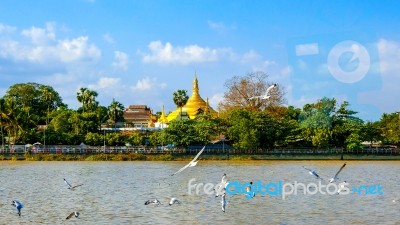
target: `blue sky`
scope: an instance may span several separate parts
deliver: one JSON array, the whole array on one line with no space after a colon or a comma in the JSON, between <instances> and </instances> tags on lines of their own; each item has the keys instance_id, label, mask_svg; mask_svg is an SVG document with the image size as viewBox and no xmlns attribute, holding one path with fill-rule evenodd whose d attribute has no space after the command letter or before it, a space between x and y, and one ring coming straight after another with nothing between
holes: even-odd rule
<instances>
[{"instance_id":1,"label":"blue sky","mask_svg":"<svg viewBox=\"0 0 400 225\"><path fill-rule=\"evenodd\" d=\"M0 4L0 96L5 94L9 86L18 83L35 82L52 86L58 91L66 104L72 109L80 106L75 96L80 87L87 87L99 93L98 99L101 105L108 106L113 98L127 106L133 104L144 104L159 112L164 104L167 112L175 109L171 94L178 89L186 89L190 95L195 72L199 80L200 94L204 99L208 97L214 109L225 93L224 83L234 75L243 75L252 71L263 71L270 75L268 80L284 87L288 104L299 107L325 97L335 97L340 102L347 100L363 120L377 121L383 113L399 112L400 58L400 16L398 12L400 2L396 1L213 1L202 0L198 1L129 1L81 0L56 1L52 0L22 1L2 0Z\"/></svg>"}]
</instances>

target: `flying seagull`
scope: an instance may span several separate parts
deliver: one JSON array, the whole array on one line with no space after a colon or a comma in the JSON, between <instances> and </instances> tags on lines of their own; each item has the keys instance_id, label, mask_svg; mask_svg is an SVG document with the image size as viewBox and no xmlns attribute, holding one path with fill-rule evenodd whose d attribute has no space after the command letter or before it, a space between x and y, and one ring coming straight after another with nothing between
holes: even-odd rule
<instances>
[{"instance_id":1,"label":"flying seagull","mask_svg":"<svg viewBox=\"0 0 400 225\"><path fill-rule=\"evenodd\" d=\"M309 175L310 174L314 176L318 179L324 180L323 179L323 178L318 175L315 171L307 168L303 166L303 168L309 171Z\"/></svg>"},{"instance_id":2,"label":"flying seagull","mask_svg":"<svg viewBox=\"0 0 400 225\"><path fill-rule=\"evenodd\" d=\"M251 99L259 98L264 99L269 99L271 95L270 94L271 90L277 86L277 84L272 84L272 85L268 87L265 94L260 96L255 96L248 98Z\"/></svg>"},{"instance_id":3,"label":"flying seagull","mask_svg":"<svg viewBox=\"0 0 400 225\"><path fill-rule=\"evenodd\" d=\"M223 212L225 212L225 209L227 204L226 197L226 193L224 193L222 194L221 207Z\"/></svg>"},{"instance_id":4,"label":"flying seagull","mask_svg":"<svg viewBox=\"0 0 400 225\"><path fill-rule=\"evenodd\" d=\"M344 163L338 171L334 176L334 177L329 180L329 183L331 183L337 180L338 178L339 173L341 172L346 165L346 163Z\"/></svg>"},{"instance_id":5,"label":"flying seagull","mask_svg":"<svg viewBox=\"0 0 400 225\"><path fill-rule=\"evenodd\" d=\"M81 184L73 186L64 178L64 182L68 185L68 189L73 190L75 190L75 188L83 185L84 184Z\"/></svg>"},{"instance_id":6,"label":"flying seagull","mask_svg":"<svg viewBox=\"0 0 400 225\"><path fill-rule=\"evenodd\" d=\"M182 203L176 198L171 198L170 203L169 201L169 206L170 206L176 203L178 204Z\"/></svg>"},{"instance_id":7,"label":"flying seagull","mask_svg":"<svg viewBox=\"0 0 400 225\"><path fill-rule=\"evenodd\" d=\"M148 200L144 203L145 205L154 204L158 205L162 203L158 200L156 199L152 199L154 200Z\"/></svg>"},{"instance_id":8,"label":"flying seagull","mask_svg":"<svg viewBox=\"0 0 400 225\"><path fill-rule=\"evenodd\" d=\"M198 161L197 160L198 158L202 153L205 149L205 145L200 151L193 159L193 160L179 170L170 176L176 175L176 174L181 172L187 168L189 167L193 167L196 166Z\"/></svg>"},{"instance_id":9,"label":"flying seagull","mask_svg":"<svg viewBox=\"0 0 400 225\"><path fill-rule=\"evenodd\" d=\"M342 192L346 186L345 186L347 183L347 181L345 181L343 182L338 185L338 189L337 194L341 194L339 193Z\"/></svg>"},{"instance_id":10,"label":"flying seagull","mask_svg":"<svg viewBox=\"0 0 400 225\"><path fill-rule=\"evenodd\" d=\"M216 196L214 197L219 197L220 194L222 194L222 192L224 189L225 191L228 184L227 177L226 173L224 173L221 179L221 183L214 189L216 192Z\"/></svg>"},{"instance_id":11,"label":"flying seagull","mask_svg":"<svg viewBox=\"0 0 400 225\"><path fill-rule=\"evenodd\" d=\"M21 216L21 209L24 207L23 204L16 200L13 200L12 203L12 205L16 207L17 211L19 216Z\"/></svg>"},{"instance_id":12,"label":"flying seagull","mask_svg":"<svg viewBox=\"0 0 400 225\"><path fill-rule=\"evenodd\" d=\"M79 217L80 213L78 212L72 212L66 217L66 221L67 220L73 217L74 215L76 218Z\"/></svg>"}]
</instances>

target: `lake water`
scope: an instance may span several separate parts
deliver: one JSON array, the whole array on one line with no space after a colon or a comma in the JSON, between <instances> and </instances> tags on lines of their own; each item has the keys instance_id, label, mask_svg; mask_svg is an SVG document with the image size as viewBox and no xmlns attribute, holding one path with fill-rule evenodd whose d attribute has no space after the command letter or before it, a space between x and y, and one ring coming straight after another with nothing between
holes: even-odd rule
<instances>
[{"instance_id":1,"label":"lake water","mask_svg":"<svg viewBox=\"0 0 400 225\"><path fill-rule=\"evenodd\" d=\"M299 194L287 196L284 201L281 195L267 195L257 194L253 199L247 200L243 194L226 195L228 203L225 214L221 209L221 198L202 193L189 195L188 183L190 179L196 178L195 183L220 183L222 174L226 173L229 181L249 182L259 180L264 183L273 182L294 183L295 181L304 183L317 182L302 166L314 169L321 174L334 175L344 161L254 161L238 162L216 161L200 161L196 167L191 167L174 176L169 176L188 162L0 162L0 224L400 224L400 161L349 161L339 177L348 182L351 189L363 185L371 186L380 184L383 194L365 194L365 190L359 194L351 192L347 195ZM25 205L20 218L11 203L15 199L20 201ZM73 191L69 190L64 182L64 177L72 184L84 184ZM144 205L145 201L155 198L161 200L161 205ZM65 220L66 216L72 211L80 211L80 217ZM167 206L171 196L180 199L181 204Z\"/></svg>"}]
</instances>

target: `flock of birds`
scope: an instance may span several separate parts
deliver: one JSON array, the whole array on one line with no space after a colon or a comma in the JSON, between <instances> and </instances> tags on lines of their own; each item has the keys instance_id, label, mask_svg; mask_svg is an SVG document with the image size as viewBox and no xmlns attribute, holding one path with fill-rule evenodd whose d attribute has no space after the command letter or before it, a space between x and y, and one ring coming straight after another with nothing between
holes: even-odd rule
<instances>
[{"instance_id":1,"label":"flock of birds","mask_svg":"<svg viewBox=\"0 0 400 225\"><path fill-rule=\"evenodd\" d=\"M221 208L224 213L226 211L226 207L228 203L226 199L226 189L229 183L226 174L224 173L218 186L214 189L215 193L215 197L221 197ZM198 159L205 149L205 145L193 159L187 164L176 172L170 175L173 176L181 172L190 167L196 166L198 162ZM326 180L326 176L323 177L318 173L316 171L303 166L304 169L308 171L310 175L311 175L317 179L322 180ZM346 165L345 162L334 175L334 176L327 180L331 183L335 182L339 179L338 175L342 172ZM21 202L17 200L13 200L12 204L16 209L19 216L21 216L21 210L24 206ZM246 191L247 199L251 199L251 198L255 197L255 192L251 192L251 187L253 183L251 181L249 186L246 187ZM157 199L150 199L145 202L144 205L159 205L162 203ZM69 190L74 190L78 187L82 186L84 184L72 185L64 178L64 181L67 186ZM73 217L79 217L81 212L74 211L69 214L66 218L67 220ZM168 205L171 206L175 204L179 204L182 202L178 199L173 197L170 200ZM338 194L343 190L347 181L339 183L337 193ZM394 199L393 202L397 202Z\"/></svg>"},{"instance_id":2,"label":"flock of birds","mask_svg":"<svg viewBox=\"0 0 400 225\"><path fill-rule=\"evenodd\" d=\"M228 203L226 199L226 189L229 183L227 177L226 173L224 173L218 186L214 189L215 193L215 197L221 197L221 208L224 213L226 211L226 207ZM193 167L197 165L199 156L202 154L205 149L205 145L192 160L187 164L176 172L171 175L171 177L181 172L190 167ZM250 186L246 186L246 193L247 199L255 198L255 192L252 192L251 189L253 182L249 182ZM345 162L330 180L329 178L329 183L335 182L339 179L339 175L346 165ZM320 180L324 180L324 178L319 175L315 170L312 170L303 166L303 168L307 170L311 175ZM144 204L147 205L159 205L162 203L157 199L147 200ZM171 198L169 203L169 207L170 206L176 203L180 204L182 202L176 198ZM337 193L339 194L344 188L347 182L345 181L338 185L339 187Z\"/></svg>"},{"instance_id":3,"label":"flock of birds","mask_svg":"<svg viewBox=\"0 0 400 225\"><path fill-rule=\"evenodd\" d=\"M216 192L216 197L221 196L221 201L222 211L225 212L226 204L227 206L226 195L225 191L228 183L226 174L223 174L221 181L221 187L215 190ZM198 154L186 165L170 176L174 176L189 167L193 167L197 165L199 156L202 154L205 149L205 145ZM251 97L248 99L269 99L271 96L271 92L278 84L271 84L267 89L264 95ZM17 200L12 200L12 204L16 209L19 216L21 216L21 209L25 207L21 202ZM153 200L148 200L143 204L148 205L158 205L162 203L156 199L151 199ZM64 177L64 181L68 187L69 190L76 190L74 189L83 185L83 184L72 186ZM169 206L182 203L176 198L170 198ZM66 218L67 220L73 217L79 217L81 213L77 212L71 212ZM308 169L310 173L319 178L319 175L314 172L316 171L312 171ZM338 177L337 176L340 171L339 171L333 179ZM255 194L249 197L253 198ZM246 190L249 192L251 190ZM249 183L252 184L252 182ZM249 188L251 187L246 187Z\"/></svg>"},{"instance_id":4,"label":"flock of birds","mask_svg":"<svg viewBox=\"0 0 400 225\"><path fill-rule=\"evenodd\" d=\"M12 204L16 209L19 216L21 216L21 211L24 206L21 202L17 200L13 200L12 203ZM82 186L84 184L73 185L75 186L71 185L65 178L63 179L65 183L68 187L68 189L73 191L78 187ZM67 220L73 217L77 217L76 218L80 216L80 212L76 211L72 212L66 217L66 221Z\"/></svg>"},{"instance_id":5,"label":"flock of birds","mask_svg":"<svg viewBox=\"0 0 400 225\"><path fill-rule=\"evenodd\" d=\"M221 208L224 213L226 209L228 203L226 199L226 189L229 183L225 172L222 177L219 185L214 189L215 193L215 197L221 197ZM189 167L193 167L197 165L199 156L205 151L205 145L193 159L187 164L176 172L170 175L173 176L177 174L180 173ZM19 216L21 216L21 210L24 206L19 200L15 200L11 202L16 209ZM339 179L338 176L343 169L347 165L344 163L332 178L329 179L329 183L335 182ZM324 178L319 175L315 170L310 169L303 166L305 170L309 171L309 174L313 176L317 179L324 180ZM250 182L250 186L246 186L247 199L251 199L251 198L255 197L255 192L251 192L251 188L252 182ZM162 203L157 199L150 199L145 202L144 205L159 205ZM82 186L84 184L72 185L64 178L64 181L67 186L69 190L74 190L78 187ZM74 211L69 214L66 218L67 220L73 217L79 217L81 212ZM173 197L170 200L168 205L171 206L174 204L179 204L182 202L178 199ZM338 194L343 190L346 180L339 185Z\"/></svg>"}]
</instances>

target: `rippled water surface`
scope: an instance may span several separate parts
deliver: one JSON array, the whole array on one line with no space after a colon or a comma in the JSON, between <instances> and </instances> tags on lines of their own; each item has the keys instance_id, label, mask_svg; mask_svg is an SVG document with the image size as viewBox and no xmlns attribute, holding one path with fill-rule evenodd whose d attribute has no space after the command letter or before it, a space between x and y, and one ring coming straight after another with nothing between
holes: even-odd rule
<instances>
[{"instance_id":1,"label":"rippled water surface","mask_svg":"<svg viewBox=\"0 0 400 225\"><path fill-rule=\"evenodd\" d=\"M316 181L302 166L314 169L322 174L333 175L343 163L343 161L250 161L244 162L200 161L196 167L191 167L174 176L169 176L188 162L0 162L0 224L400 224L400 196L399 192L400 182L400 161L364 161L360 162L350 161L340 175L341 181L346 180L351 188L367 185L378 185L382 187L383 194L368 195L352 193L345 195L305 195L301 194L288 196L284 201L281 196L257 195L247 202L244 195L226 195L228 203L225 214L221 209L221 198L205 195L203 191L198 195L189 195L188 186L189 179L196 178L196 183L219 183L222 174L226 173L230 181L246 182L259 180L266 184L270 182L296 182L308 183ZM11 203L15 198L25 205L20 218ZM74 191L68 190L63 178L74 184L84 184ZM144 205L145 200L156 198L162 202L160 206ZM68 213L78 210L81 214L80 218L65 219ZM170 197L175 197L181 200L182 204L168 206Z\"/></svg>"}]
</instances>

